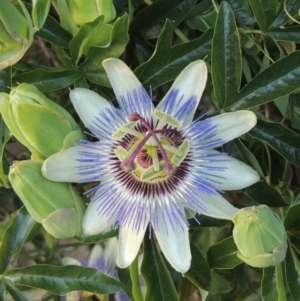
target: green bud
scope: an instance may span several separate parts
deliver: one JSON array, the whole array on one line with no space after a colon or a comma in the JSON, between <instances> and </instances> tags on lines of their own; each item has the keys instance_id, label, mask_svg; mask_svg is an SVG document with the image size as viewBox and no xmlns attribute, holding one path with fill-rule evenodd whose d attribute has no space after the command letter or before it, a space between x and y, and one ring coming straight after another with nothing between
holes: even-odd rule
<instances>
[{"instance_id":1,"label":"green bud","mask_svg":"<svg viewBox=\"0 0 300 301\"><path fill-rule=\"evenodd\" d=\"M24 204L33 219L42 224L48 233L57 238L64 238L76 236L82 233L81 229L82 219L84 211L84 202L71 185L64 183L55 182L48 180L42 176L41 172L42 162L30 160L15 162L11 167L9 175L9 179L13 188Z\"/></svg>"},{"instance_id":2,"label":"green bud","mask_svg":"<svg viewBox=\"0 0 300 301\"><path fill-rule=\"evenodd\" d=\"M29 15L22 1L14 1L17 3L15 5L13 1L5 0L1 0L0 19L0 70L14 64L22 58L25 53L32 43L33 39L33 29L31 20Z\"/></svg>"},{"instance_id":3,"label":"green bud","mask_svg":"<svg viewBox=\"0 0 300 301\"><path fill-rule=\"evenodd\" d=\"M233 218L233 221L235 225L233 232L234 241L238 249L237 256L249 265L255 267L260 267L260 268L277 265L284 260L287 248L286 235L285 229L281 221L277 218L269 207L265 205L261 205L240 209Z\"/></svg>"},{"instance_id":4,"label":"green bud","mask_svg":"<svg viewBox=\"0 0 300 301\"><path fill-rule=\"evenodd\" d=\"M90 22L94 21L98 16L104 15L104 23L108 23L115 19L116 15L116 11L112 0L91 0L87 1L81 0L56 0L56 6L58 13L60 17L60 21L63 27L71 33L75 35L78 29L77 27Z\"/></svg>"},{"instance_id":5,"label":"green bud","mask_svg":"<svg viewBox=\"0 0 300 301\"><path fill-rule=\"evenodd\" d=\"M33 86L25 83L24 83L13 89L10 94L0 93L0 111L5 122L9 129L16 138L30 150L34 159L44 159L55 153L60 151L64 146L64 141L68 135L75 131L79 136L83 137L78 132L78 126L70 114L61 107L46 97Z\"/></svg>"}]
</instances>

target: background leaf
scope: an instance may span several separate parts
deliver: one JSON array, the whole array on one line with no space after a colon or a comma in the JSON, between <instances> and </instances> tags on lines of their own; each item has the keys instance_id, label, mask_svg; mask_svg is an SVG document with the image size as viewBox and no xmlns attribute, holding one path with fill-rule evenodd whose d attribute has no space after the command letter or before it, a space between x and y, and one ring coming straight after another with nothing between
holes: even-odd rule
<instances>
[{"instance_id":1,"label":"background leaf","mask_svg":"<svg viewBox=\"0 0 300 301\"><path fill-rule=\"evenodd\" d=\"M214 32L212 47L212 78L214 87L214 91L218 107L220 109L231 104L231 99L234 99L234 95L237 94L240 85L242 68L241 63L241 58L239 36L235 22L234 15L226 1L222 3L218 15Z\"/></svg>"},{"instance_id":2,"label":"background leaf","mask_svg":"<svg viewBox=\"0 0 300 301\"><path fill-rule=\"evenodd\" d=\"M257 125L248 133L253 137L261 141L265 142L271 147L285 158L285 159L299 167L300 165L300 136L295 133L284 126L282 124L278 123L267 122L259 119Z\"/></svg>"},{"instance_id":3,"label":"background leaf","mask_svg":"<svg viewBox=\"0 0 300 301\"><path fill-rule=\"evenodd\" d=\"M52 71L46 71L37 69L37 70L32 71L20 74L21 75L16 75L13 79L14 84L21 83L25 82L33 85L42 92L47 92L56 90L68 87L77 80L83 77L84 73L79 70L74 70Z\"/></svg>"},{"instance_id":4,"label":"background leaf","mask_svg":"<svg viewBox=\"0 0 300 301\"><path fill-rule=\"evenodd\" d=\"M59 47L65 48L69 48L69 43L72 37L72 35L63 28L61 26L53 17L49 16L48 16L43 27L35 34L39 37Z\"/></svg>"},{"instance_id":5,"label":"background leaf","mask_svg":"<svg viewBox=\"0 0 300 301\"><path fill-rule=\"evenodd\" d=\"M25 241L36 222L33 220L25 208L26 207L22 207L16 214L12 219L9 226L6 231L4 235L0 249L0 274L2 274L6 271L12 268L18 256Z\"/></svg>"},{"instance_id":6,"label":"background leaf","mask_svg":"<svg viewBox=\"0 0 300 301\"><path fill-rule=\"evenodd\" d=\"M205 259L202 254L195 245L191 244L190 246L191 248L192 260L190 269L183 275L186 277L198 287L203 289L209 291L211 278L210 270L208 265Z\"/></svg>"},{"instance_id":7,"label":"background leaf","mask_svg":"<svg viewBox=\"0 0 300 301\"><path fill-rule=\"evenodd\" d=\"M300 85L300 51L296 51L291 54L279 60L253 78L240 92L232 105L225 109L233 111L252 108L258 106L295 91Z\"/></svg>"},{"instance_id":8,"label":"background leaf","mask_svg":"<svg viewBox=\"0 0 300 301\"><path fill-rule=\"evenodd\" d=\"M293 300L296 301L300 300L300 289L299 291L300 283L300 276L295 267L295 261L298 261L299 264L299 258L298 260L297 256L293 256L290 246L287 251L287 253L285 261L285 273L287 286Z\"/></svg>"},{"instance_id":9,"label":"background leaf","mask_svg":"<svg viewBox=\"0 0 300 301\"><path fill-rule=\"evenodd\" d=\"M11 270L5 274L5 279L15 285L23 285L38 288L45 289L55 294L61 295L72 291L81 290L102 294L110 294L122 290L122 284L118 281L109 277L95 269L79 266L75 266L71 265L59 267L48 265L41 265L31 266L19 269Z\"/></svg>"},{"instance_id":10,"label":"background leaf","mask_svg":"<svg viewBox=\"0 0 300 301\"><path fill-rule=\"evenodd\" d=\"M38 30L42 28L44 24L49 12L51 0L33 0L32 3L32 18L34 25L34 27Z\"/></svg>"},{"instance_id":11,"label":"background leaf","mask_svg":"<svg viewBox=\"0 0 300 301\"><path fill-rule=\"evenodd\" d=\"M152 39L158 37L165 23L166 19L170 19L172 22L173 28L176 28L181 22L197 1L195 0L161 0L155 2L147 7L135 17L131 24L130 29L131 32L134 32L140 35L146 39Z\"/></svg>"},{"instance_id":12,"label":"background leaf","mask_svg":"<svg viewBox=\"0 0 300 301\"><path fill-rule=\"evenodd\" d=\"M135 74L145 87L150 86L154 89L159 86L176 78L179 73L190 63L197 59L203 59L210 54L213 30L209 30L198 39L193 40L193 41L178 45L172 48L171 43L173 35L171 22L167 21L163 30L158 40L156 49L152 57L148 61L141 65L135 70Z\"/></svg>"},{"instance_id":13,"label":"background leaf","mask_svg":"<svg viewBox=\"0 0 300 301\"><path fill-rule=\"evenodd\" d=\"M142 274L145 280L147 289L145 299L145 301L174 301L179 300L173 283L169 273L164 263L160 254L157 249L156 244L153 238L149 239L146 233L144 241L144 254L141 269Z\"/></svg>"},{"instance_id":14,"label":"background leaf","mask_svg":"<svg viewBox=\"0 0 300 301\"><path fill-rule=\"evenodd\" d=\"M272 24L276 17L277 11L277 1L275 0L248 0L255 17L258 24L261 30L264 31Z\"/></svg>"},{"instance_id":15,"label":"background leaf","mask_svg":"<svg viewBox=\"0 0 300 301\"><path fill-rule=\"evenodd\" d=\"M207 253L207 258L209 265L211 269L215 268L222 269L231 269L243 262L237 257L237 248L234 242L233 237L229 237L225 239L210 247Z\"/></svg>"}]
</instances>

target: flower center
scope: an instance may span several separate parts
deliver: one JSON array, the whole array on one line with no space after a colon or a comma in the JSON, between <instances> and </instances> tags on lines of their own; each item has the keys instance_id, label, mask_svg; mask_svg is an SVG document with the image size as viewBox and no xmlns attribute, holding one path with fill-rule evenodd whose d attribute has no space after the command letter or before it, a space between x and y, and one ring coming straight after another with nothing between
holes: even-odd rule
<instances>
[{"instance_id":1,"label":"flower center","mask_svg":"<svg viewBox=\"0 0 300 301\"><path fill-rule=\"evenodd\" d=\"M183 138L178 128L182 126L180 122L168 114L155 110L153 115L159 120L154 130L145 119L137 113L133 113L127 117L131 122L122 126L113 134L113 138L119 141L119 146L113 151L121 162L121 166L125 172L131 173L137 178L142 181L149 182L155 182L164 180L172 175L177 167L179 167L182 162L186 157L190 148L190 144L189 140Z\"/></svg>"}]
</instances>

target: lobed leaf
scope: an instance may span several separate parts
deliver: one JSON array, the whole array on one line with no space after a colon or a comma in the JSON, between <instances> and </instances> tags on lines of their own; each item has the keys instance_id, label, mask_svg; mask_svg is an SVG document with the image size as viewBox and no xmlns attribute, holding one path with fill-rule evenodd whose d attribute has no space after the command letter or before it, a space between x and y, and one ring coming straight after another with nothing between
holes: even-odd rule
<instances>
[{"instance_id":1,"label":"lobed leaf","mask_svg":"<svg viewBox=\"0 0 300 301\"><path fill-rule=\"evenodd\" d=\"M152 57L146 62L142 64L135 70L135 74L144 86L150 86L154 89L159 86L176 78L182 70L185 67L190 63L198 59L204 59L209 60L209 58L205 58L210 55L213 31L212 29L205 32L201 37L190 42L178 45L172 48L171 43L173 34L171 21L167 20L164 28L158 39L155 51Z\"/></svg>"}]
</instances>

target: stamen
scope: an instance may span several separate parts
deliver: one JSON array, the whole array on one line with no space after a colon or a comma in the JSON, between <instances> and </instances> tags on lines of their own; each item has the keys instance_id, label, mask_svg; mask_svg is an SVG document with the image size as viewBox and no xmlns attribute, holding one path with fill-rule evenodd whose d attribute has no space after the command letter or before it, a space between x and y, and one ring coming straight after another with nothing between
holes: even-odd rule
<instances>
[{"instance_id":1,"label":"stamen","mask_svg":"<svg viewBox=\"0 0 300 301\"><path fill-rule=\"evenodd\" d=\"M122 126L111 136L116 140L120 140L126 134L130 134L138 138L143 138L144 136L143 134L134 129L133 129L137 123L137 120L136 122L132 122Z\"/></svg>"},{"instance_id":2,"label":"stamen","mask_svg":"<svg viewBox=\"0 0 300 301\"><path fill-rule=\"evenodd\" d=\"M154 111L154 116L158 118L159 119L159 123L157 127L155 128L158 130L162 129L165 124L168 124L173 126L177 128L181 127L182 125L182 123L175 118L168 114L160 111L156 109Z\"/></svg>"},{"instance_id":3,"label":"stamen","mask_svg":"<svg viewBox=\"0 0 300 301\"><path fill-rule=\"evenodd\" d=\"M137 113L131 113L128 118L132 121L137 121L138 119L141 123L141 124L145 126L148 131L148 132L144 139L143 138L143 142L145 138L148 137L144 144L145 144L151 135L152 136L156 143L158 148L159 148L161 155L165 163L164 170L167 174L172 174L174 171L173 167L169 160L165 150L164 149L161 144L161 143L157 137L155 131L153 130L145 119ZM134 152L135 153L136 149Z\"/></svg>"},{"instance_id":4,"label":"stamen","mask_svg":"<svg viewBox=\"0 0 300 301\"><path fill-rule=\"evenodd\" d=\"M171 161L175 166L179 166L186 157L188 153L190 148L190 144L189 140L184 140L183 142L178 149L182 154L180 157L180 155L174 154L172 158L171 157Z\"/></svg>"}]
</instances>

